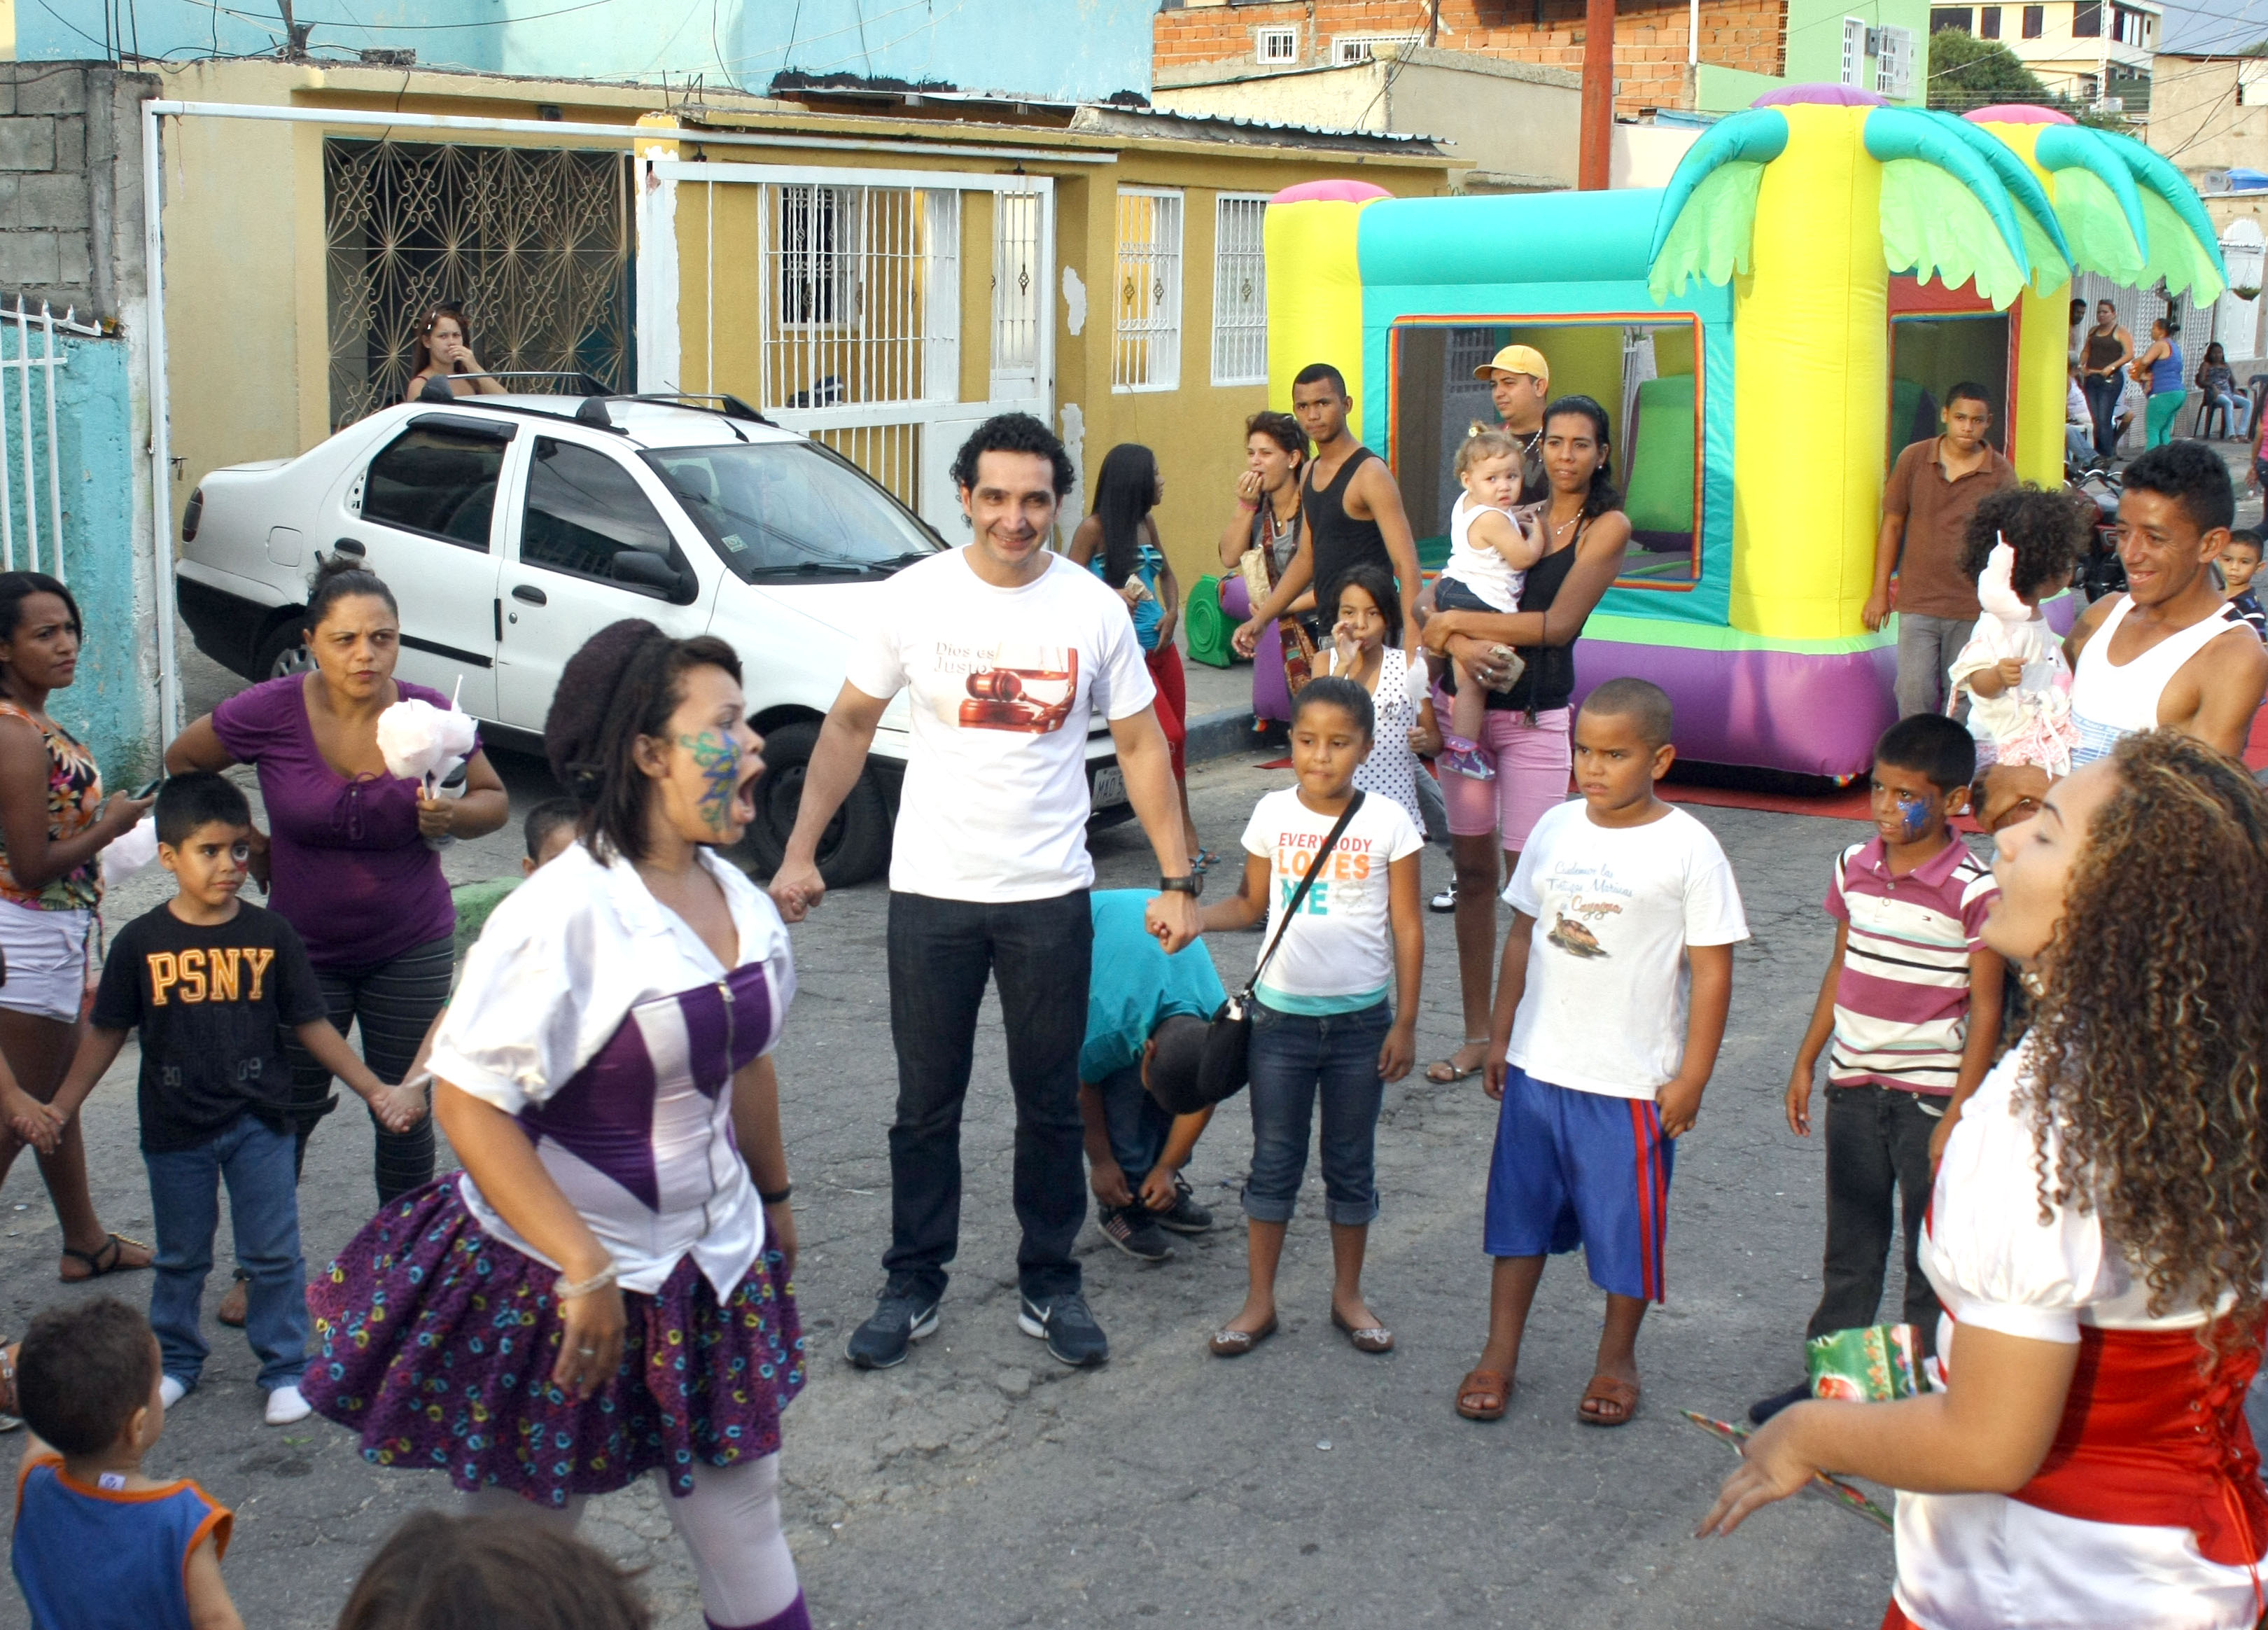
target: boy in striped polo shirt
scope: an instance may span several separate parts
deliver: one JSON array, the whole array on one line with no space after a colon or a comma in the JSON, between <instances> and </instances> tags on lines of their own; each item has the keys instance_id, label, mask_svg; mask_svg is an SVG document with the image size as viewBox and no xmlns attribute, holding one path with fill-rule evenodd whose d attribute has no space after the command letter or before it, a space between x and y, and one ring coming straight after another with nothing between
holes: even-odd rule
<instances>
[{"instance_id":1,"label":"boy in striped polo shirt","mask_svg":"<svg viewBox=\"0 0 2268 1630\"><path fill-rule=\"evenodd\" d=\"M1921 1346L1933 1352L1940 1307L1916 1256L1944 1127L1989 1070L1999 1027L2004 963L1979 938L1983 922L1998 894L1990 872L1948 829L1948 817L1964 808L1975 765L1975 744L1965 727L1941 715L1918 713L1898 721L1878 741L1870 788L1875 837L1838 855L1824 907L1837 924L1836 943L1786 1092L1789 1127L1808 1137L1814 1077L1822 1051L1828 1054L1827 1227L1822 1296L1806 1331L1809 1339L1875 1323L1894 1228L1893 1195L1899 1200L1906 1248L1903 1321L1914 1326ZM1759 1420L1809 1394L1803 1387L1761 1402L1750 1413Z\"/></svg>"}]
</instances>

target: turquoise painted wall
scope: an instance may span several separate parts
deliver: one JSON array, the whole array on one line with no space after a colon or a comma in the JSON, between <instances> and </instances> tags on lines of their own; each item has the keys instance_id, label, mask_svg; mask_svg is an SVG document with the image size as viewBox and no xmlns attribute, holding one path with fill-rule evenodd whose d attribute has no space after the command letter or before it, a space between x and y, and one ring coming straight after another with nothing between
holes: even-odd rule
<instances>
[{"instance_id":1,"label":"turquoise painted wall","mask_svg":"<svg viewBox=\"0 0 2268 1630\"><path fill-rule=\"evenodd\" d=\"M124 340L58 336L58 348L68 360L56 372L56 452L63 525L63 576L80 608L86 637L75 684L51 698L50 712L92 748L109 788L130 790L155 773L160 745L156 740L155 655L147 612L146 567L135 545L135 487L140 475L132 431L132 392ZM0 396L6 412L9 511L16 567L28 566L19 376L11 370ZM45 384L35 377L32 399L33 473L39 486L40 567L55 572L48 505ZM0 357L19 356L13 323L0 326ZM45 349L35 330L30 343L35 358Z\"/></svg>"},{"instance_id":2,"label":"turquoise painted wall","mask_svg":"<svg viewBox=\"0 0 2268 1630\"><path fill-rule=\"evenodd\" d=\"M965 90L1014 92L1052 100L1101 100L1120 91L1150 91L1153 0L383 0L349 7L337 0L301 0L294 14L315 24L309 46L315 57L350 58L364 48L416 48L421 65L547 77L652 82L702 77L710 84L762 92L781 70L945 82ZM126 48L151 57L272 53L283 41L280 16L272 5L226 7L188 0L138 0L130 10L98 0L45 0L16 6L17 54L23 60L82 60L107 55L107 11L131 17Z\"/></svg>"}]
</instances>

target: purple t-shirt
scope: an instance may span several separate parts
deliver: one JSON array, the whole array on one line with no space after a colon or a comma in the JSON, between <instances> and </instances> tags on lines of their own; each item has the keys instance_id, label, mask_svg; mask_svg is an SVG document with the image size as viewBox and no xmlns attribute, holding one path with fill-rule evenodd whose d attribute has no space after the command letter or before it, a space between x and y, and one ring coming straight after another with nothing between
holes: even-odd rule
<instances>
[{"instance_id":1,"label":"purple t-shirt","mask_svg":"<svg viewBox=\"0 0 2268 1630\"><path fill-rule=\"evenodd\" d=\"M349 779L325 761L315 741L304 695L305 675L288 675L256 685L220 704L211 715L216 734L234 758L256 766L272 840L269 905L298 930L317 969L368 969L453 932L455 911L438 853L424 845L417 829L416 784L383 774ZM396 680L398 695L446 708L450 699L438 690Z\"/></svg>"}]
</instances>

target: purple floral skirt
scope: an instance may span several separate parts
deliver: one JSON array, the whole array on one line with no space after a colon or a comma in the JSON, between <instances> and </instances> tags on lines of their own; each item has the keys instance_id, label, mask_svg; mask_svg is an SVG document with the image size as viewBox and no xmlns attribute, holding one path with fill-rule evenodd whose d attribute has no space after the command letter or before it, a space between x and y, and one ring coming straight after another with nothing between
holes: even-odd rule
<instances>
[{"instance_id":1,"label":"purple floral skirt","mask_svg":"<svg viewBox=\"0 0 2268 1630\"><path fill-rule=\"evenodd\" d=\"M364 1457L375 1464L444 1470L460 1490L502 1486L543 1505L619 1490L653 1468L664 1469L673 1494L689 1494L695 1465L728 1466L778 1451L781 1412L805 1384L800 1325L779 1253L766 1252L721 1304L688 1256L653 1295L624 1292L627 1322L621 1369L589 1399L574 1399L549 1381L563 1338L551 1269L487 1234L462 1202L453 1174L388 1205L362 1229L307 1293L320 1346L300 1385L317 1412L357 1433Z\"/></svg>"}]
</instances>

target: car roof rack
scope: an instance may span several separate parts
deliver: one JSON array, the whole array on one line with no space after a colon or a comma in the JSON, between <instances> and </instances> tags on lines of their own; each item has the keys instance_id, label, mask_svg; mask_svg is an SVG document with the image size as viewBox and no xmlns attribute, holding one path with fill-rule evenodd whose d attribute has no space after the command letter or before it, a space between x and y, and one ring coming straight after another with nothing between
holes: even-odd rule
<instances>
[{"instance_id":1,"label":"car roof rack","mask_svg":"<svg viewBox=\"0 0 2268 1630\"><path fill-rule=\"evenodd\" d=\"M727 418L776 427L762 413L735 395L718 393L656 392L627 394L604 393L592 395L578 411L578 417L593 423L605 413L606 405L617 402L655 403L682 407L691 410L715 413Z\"/></svg>"}]
</instances>

